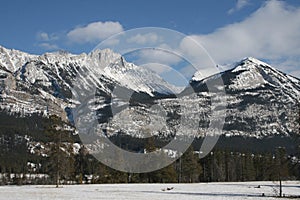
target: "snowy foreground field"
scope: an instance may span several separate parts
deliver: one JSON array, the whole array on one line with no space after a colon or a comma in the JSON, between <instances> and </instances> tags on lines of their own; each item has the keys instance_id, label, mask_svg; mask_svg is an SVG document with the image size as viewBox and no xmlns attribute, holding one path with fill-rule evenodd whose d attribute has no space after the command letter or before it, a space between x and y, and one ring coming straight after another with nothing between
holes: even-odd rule
<instances>
[{"instance_id":1,"label":"snowy foreground field","mask_svg":"<svg viewBox=\"0 0 300 200\"><path fill-rule=\"evenodd\" d=\"M115 199L130 200L143 200L147 199L152 200L170 200L211 199L228 199L233 200L256 199L276 199L269 196L274 196L278 187L278 185L272 182L248 182L246 183L210 183L188 184L114 184L92 185L70 185L59 188L55 188L54 186L4 186L0 187L0 200L8 199L19 200L23 199L30 200L46 200L51 199L60 200L99 199L111 200ZM284 182L283 193L286 195L300 195L300 182L292 181L294 182ZM264 193L266 197L262 197L262 193ZM172 190L167 190L167 188L173 188ZM257 188L259 184L261 188Z\"/></svg>"}]
</instances>

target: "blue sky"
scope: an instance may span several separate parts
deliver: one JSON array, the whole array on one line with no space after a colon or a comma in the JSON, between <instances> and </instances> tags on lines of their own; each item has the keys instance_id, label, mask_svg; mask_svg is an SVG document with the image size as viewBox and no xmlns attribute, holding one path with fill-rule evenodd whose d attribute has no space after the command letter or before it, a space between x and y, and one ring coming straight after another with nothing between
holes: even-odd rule
<instances>
[{"instance_id":1,"label":"blue sky","mask_svg":"<svg viewBox=\"0 0 300 200\"><path fill-rule=\"evenodd\" d=\"M131 0L126 2L123 0L89 0L85 1L81 0L66 1L56 0L47 1L33 0L28 1L18 0L1 1L0 14L0 20L2 28L1 35L1 44L8 47L22 50L34 53L41 53L53 49L39 46L39 41L37 41L37 34L44 32L48 34L55 34L61 36L78 26L84 26L90 23L99 21L104 22L108 21L119 22L125 30L141 27L149 26L169 28L188 34L202 34L209 33L222 26L242 20L262 4L260 1L245 7L238 12L231 14L226 13L235 6L236 0L230 0L225 1L213 0L206 1L192 0L186 2L175 0L154 0L150 1L142 0ZM57 47L76 53L90 50L94 44L88 45L72 45L65 41L61 41Z\"/></svg>"},{"instance_id":2,"label":"blue sky","mask_svg":"<svg viewBox=\"0 0 300 200\"><path fill-rule=\"evenodd\" d=\"M235 62L247 56L252 56L267 61L282 70L300 77L299 61L300 55L300 0L277 1L241 0L190 0L186 1L172 0L130 0L126 1L122 0L75 0L71 1L53 0L49 1L33 0L26 1L20 0L2 0L0 8L0 22L1 26L0 37L0 45L36 54L63 49L73 53L89 52L100 42L112 34L135 28L146 27L161 27L175 30L191 36L206 48L217 63L222 64ZM92 34L93 28L100 31L98 35Z\"/></svg>"}]
</instances>

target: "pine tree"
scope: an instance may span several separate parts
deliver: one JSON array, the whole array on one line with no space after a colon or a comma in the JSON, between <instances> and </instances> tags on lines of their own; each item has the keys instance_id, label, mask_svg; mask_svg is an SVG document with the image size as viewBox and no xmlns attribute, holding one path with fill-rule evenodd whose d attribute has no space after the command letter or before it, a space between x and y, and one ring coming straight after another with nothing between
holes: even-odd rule
<instances>
[{"instance_id":1,"label":"pine tree","mask_svg":"<svg viewBox=\"0 0 300 200\"><path fill-rule=\"evenodd\" d=\"M285 148L280 147L276 149L275 165L277 176L278 174L279 188L279 196L282 197L282 180L288 177L288 168L287 161L286 152Z\"/></svg>"},{"instance_id":2,"label":"pine tree","mask_svg":"<svg viewBox=\"0 0 300 200\"><path fill-rule=\"evenodd\" d=\"M76 174L79 174L78 181L82 185L84 176L86 173L88 162L87 158L88 152L84 145L81 145L80 149L79 149L78 153L75 157L75 164Z\"/></svg>"},{"instance_id":3,"label":"pine tree","mask_svg":"<svg viewBox=\"0 0 300 200\"><path fill-rule=\"evenodd\" d=\"M145 145L145 153L149 153L155 151L156 149L154 138L155 137L150 137L148 138L147 139ZM159 172L156 170L157 171L150 172L145 174L147 178L147 181L148 183L159 182L159 180L158 176ZM154 163L148 163L150 165Z\"/></svg>"},{"instance_id":4,"label":"pine tree","mask_svg":"<svg viewBox=\"0 0 300 200\"><path fill-rule=\"evenodd\" d=\"M58 187L60 183L61 178L67 179L71 179L72 175L74 171L74 162L73 141L71 136L73 130L68 128L70 125L62 121L59 117L52 115L54 116L50 116L49 121L46 125L45 129L45 133L51 142L50 141L49 164L49 172L51 176L55 179L56 187Z\"/></svg>"},{"instance_id":5,"label":"pine tree","mask_svg":"<svg viewBox=\"0 0 300 200\"><path fill-rule=\"evenodd\" d=\"M161 178L160 182L163 183L173 183L177 182L177 176L174 164L169 164L171 165L167 166L160 170L160 180Z\"/></svg>"},{"instance_id":6,"label":"pine tree","mask_svg":"<svg viewBox=\"0 0 300 200\"><path fill-rule=\"evenodd\" d=\"M253 181L255 180L255 176L254 159L254 155L251 153L247 152L245 155L244 159L245 165L244 163L245 169L244 171L245 175L245 180L248 181Z\"/></svg>"},{"instance_id":7,"label":"pine tree","mask_svg":"<svg viewBox=\"0 0 300 200\"><path fill-rule=\"evenodd\" d=\"M188 148L188 149L183 155L181 159L182 164L181 169L182 178L184 182L188 182L191 183L199 180L199 176L200 176L202 169L198 158L194 153L193 148L192 146Z\"/></svg>"}]
</instances>

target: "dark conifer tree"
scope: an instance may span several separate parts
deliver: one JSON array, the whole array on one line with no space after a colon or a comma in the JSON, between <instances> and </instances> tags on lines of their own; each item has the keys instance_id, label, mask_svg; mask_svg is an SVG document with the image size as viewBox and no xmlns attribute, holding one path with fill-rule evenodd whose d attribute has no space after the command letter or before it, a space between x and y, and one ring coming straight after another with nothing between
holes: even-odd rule
<instances>
[{"instance_id":1,"label":"dark conifer tree","mask_svg":"<svg viewBox=\"0 0 300 200\"><path fill-rule=\"evenodd\" d=\"M57 188L60 183L60 179L62 178L66 180L72 179L74 174L74 161L73 142L72 135L73 129L70 129L70 125L62 120L58 117L53 115L54 116L50 116L49 121L45 127L45 133L49 139L50 143L49 162L49 173L55 182Z\"/></svg>"}]
</instances>

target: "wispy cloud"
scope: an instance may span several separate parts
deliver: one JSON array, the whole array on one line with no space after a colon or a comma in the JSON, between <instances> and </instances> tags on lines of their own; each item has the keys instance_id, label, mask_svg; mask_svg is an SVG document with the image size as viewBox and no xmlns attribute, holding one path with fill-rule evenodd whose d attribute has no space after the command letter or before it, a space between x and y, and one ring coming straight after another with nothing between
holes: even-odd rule
<instances>
[{"instance_id":1,"label":"wispy cloud","mask_svg":"<svg viewBox=\"0 0 300 200\"><path fill-rule=\"evenodd\" d=\"M250 4L249 0L237 0L237 3L235 5L235 7L234 7L229 10L228 9L228 14L233 14L233 13L238 11L242 9L248 5Z\"/></svg>"},{"instance_id":2,"label":"wispy cloud","mask_svg":"<svg viewBox=\"0 0 300 200\"><path fill-rule=\"evenodd\" d=\"M37 33L37 40L44 41L49 41L50 39L48 33L44 32L41 32Z\"/></svg>"},{"instance_id":3,"label":"wispy cloud","mask_svg":"<svg viewBox=\"0 0 300 200\"><path fill-rule=\"evenodd\" d=\"M166 51L157 49L157 50L146 49L144 50L139 51L139 55L138 55L141 62L142 63L160 63L166 65L171 65L176 64L181 61L181 58L171 52Z\"/></svg>"},{"instance_id":4,"label":"wispy cloud","mask_svg":"<svg viewBox=\"0 0 300 200\"><path fill-rule=\"evenodd\" d=\"M144 67L150 70L156 72L154 73L161 74L166 73L172 71L172 68L170 66L161 64L159 63L147 63L141 66Z\"/></svg>"},{"instance_id":5,"label":"wispy cloud","mask_svg":"<svg viewBox=\"0 0 300 200\"><path fill-rule=\"evenodd\" d=\"M56 33L54 33L50 34L46 32L41 31L37 33L36 37L38 41L45 41L43 42L48 41L55 41L59 39L60 38L58 34Z\"/></svg>"},{"instance_id":6,"label":"wispy cloud","mask_svg":"<svg viewBox=\"0 0 300 200\"><path fill-rule=\"evenodd\" d=\"M64 31L52 33L51 34L43 31L38 32L36 35L37 44L36 45L46 50L55 50L60 49L58 44L60 43L62 46L70 44L96 44L112 35L123 31L122 25L118 22L110 22L112 21L102 22L99 21L88 24L84 26L79 26L74 28L70 31ZM118 43L118 41L113 40L114 43Z\"/></svg>"},{"instance_id":7,"label":"wispy cloud","mask_svg":"<svg viewBox=\"0 0 300 200\"><path fill-rule=\"evenodd\" d=\"M244 57L251 56L267 60L271 63L275 63L277 67L281 68L282 70L286 71L285 65L287 60L292 64L294 64L293 68L289 67L289 72L296 71L299 66L300 48L300 39L299 35L300 31L300 8L292 7L281 1L272 0L267 2L255 12L243 21L225 26L216 30L212 33L204 35L193 35L192 37L206 48L216 62L221 64L226 63L231 63Z\"/></svg>"},{"instance_id":8,"label":"wispy cloud","mask_svg":"<svg viewBox=\"0 0 300 200\"><path fill-rule=\"evenodd\" d=\"M58 35L54 34L49 34L45 32L42 31L37 33L36 37L38 44L36 45L46 50L55 50L59 49L58 44L57 46L56 42L59 38Z\"/></svg>"},{"instance_id":9,"label":"wispy cloud","mask_svg":"<svg viewBox=\"0 0 300 200\"><path fill-rule=\"evenodd\" d=\"M60 48L55 44L48 43L46 42L41 42L43 43L39 43L38 46L46 50L57 50Z\"/></svg>"},{"instance_id":10,"label":"wispy cloud","mask_svg":"<svg viewBox=\"0 0 300 200\"><path fill-rule=\"evenodd\" d=\"M130 43L145 44L150 43L154 43L158 42L159 38L159 36L155 33L149 33L145 34L138 34L127 39L127 42Z\"/></svg>"},{"instance_id":11,"label":"wispy cloud","mask_svg":"<svg viewBox=\"0 0 300 200\"><path fill-rule=\"evenodd\" d=\"M78 44L91 43L96 43L107 38L112 35L123 31L123 29L122 25L118 22L114 22L110 21L105 22L97 21L99 22L95 22L79 27L75 28L67 33L67 37L71 42L80 43Z\"/></svg>"}]
</instances>

